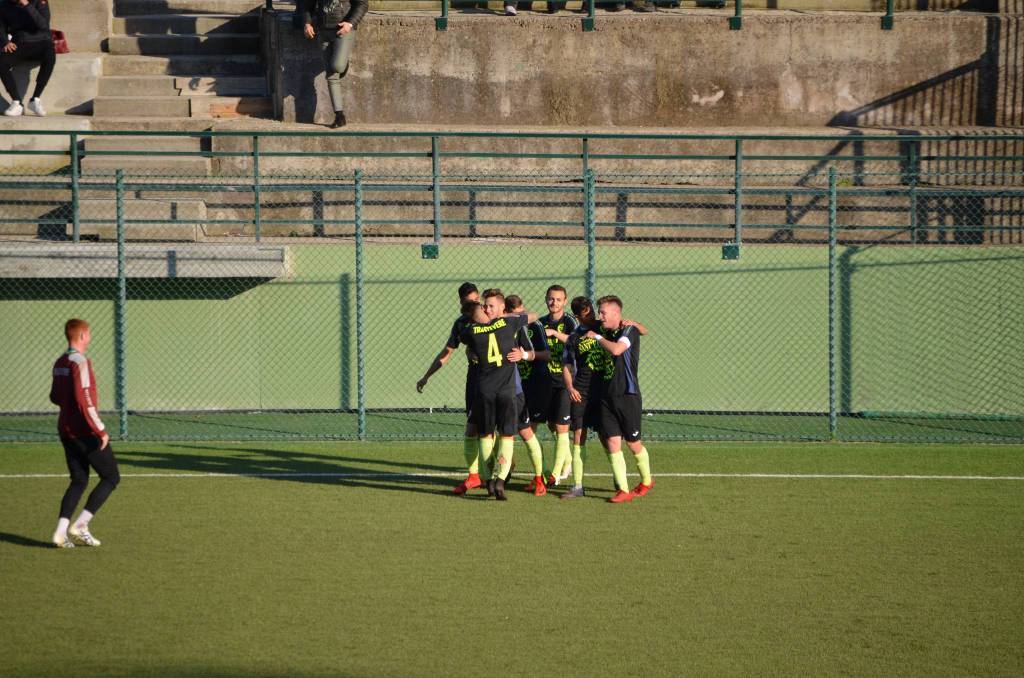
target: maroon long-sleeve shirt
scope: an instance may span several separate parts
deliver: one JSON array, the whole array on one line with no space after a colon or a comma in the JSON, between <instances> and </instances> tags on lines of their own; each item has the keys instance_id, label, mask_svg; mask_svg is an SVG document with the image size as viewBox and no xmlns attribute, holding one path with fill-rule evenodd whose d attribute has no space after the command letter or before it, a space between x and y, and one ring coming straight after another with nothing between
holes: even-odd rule
<instances>
[{"instance_id":1,"label":"maroon long-sleeve shirt","mask_svg":"<svg viewBox=\"0 0 1024 678\"><path fill-rule=\"evenodd\" d=\"M50 400L60 408L58 423L58 433L65 438L100 437L106 428L98 415L98 402L95 378L90 360L74 349L70 349L54 363Z\"/></svg>"}]
</instances>

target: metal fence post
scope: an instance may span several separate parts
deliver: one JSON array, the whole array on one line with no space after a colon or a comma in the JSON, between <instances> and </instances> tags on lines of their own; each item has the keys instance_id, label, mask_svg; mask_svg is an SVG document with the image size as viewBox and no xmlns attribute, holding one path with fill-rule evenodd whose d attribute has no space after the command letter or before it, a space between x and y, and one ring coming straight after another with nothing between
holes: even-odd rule
<instances>
[{"instance_id":1,"label":"metal fence post","mask_svg":"<svg viewBox=\"0 0 1024 678\"><path fill-rule=\"evenodd\" d=\"M828 253L828 336L829 402L829 438L836 441L838 435L837 402L837 371L836 350L837 328L837 228L837 183L835 166L829 168L829 200Z\"/></svg>"},{"instance_id":2,"label":"metal fence post","mask_svg":"<svg viewBox=\"0 0 1024 678\"><path fill-rule=\"evenodd\" d=\"M441 7L441 17L435 17L435 28L439 31L446 31L448 26L449 0L442 0Z\"/></svg>"},{"instance_id":3,"label":"metal fence post","mask_svg":"<svg viewBox=\"0 0 1024 678\"><path fill-rule=\"evenodd\" d=\"M355 232L355 266L356 288L356 349L357 371L357 406L358 410L357 431L359 440L365 440L366 436L365 362L365 320L364 315L365 297L363 225L362 208L363 204L362 183L362 171L357 169L354 175L354 210Z\"/></svg>"},{"instance_id":4,"label":"metal fence post","mask_svg":"<svg viewBox=\"0 0 1024 678\"><path fill-rule=\"evenodd\" d=\"M582 32L590 32L594 30L595 6L594 0L584 0L587 8L587 16L582 19Z\"/></svg>"},{"instance_id":5,"label":"metal fence post","mask_svg":"<svg viewBox=\"0 0 1024 678\"><path fill-rule=\"evenodd\" d=\"M441 189L440 184L441 178L439 146L439 138L436 136L431 136L431 145L432 179L433 205L433 226L434 230L433 239L434 243L439 243L441 238Z\"/></svg>"},{"instance_id":6,"label":"metal fence post","mask_svg":"<svg viewBox=\"0 0 1024 678\"><path fill-rule=\"evenodd\" d=\"M735 15L729 19L729 26L730 30L741 30L742 26L742 0L735 0Z\"/></svg>"},{"instance_id":7,"label":"metal fence post","mask_svg":"<svg viewBox=\"0 0 1024 678\"><path fill-rule=\"evenodd\" d=\"M261 194L260 177L259 160L260 156L259 151L259 137L254 135L252 139L253 175L254 211L254 218L255 238L258 243L261 239L261 229L262 225L261 212Z\"/></svg>"},{"instance_id":8,"label":"metal fence post","mask_svg":"<svg viewBox=\"0 0 1024 678\"><path fill-rule=\"evenodd\" d=\"M908 188L910 217L911 239L911 244L916 244L918 241L918 216L917 201L918 199L917 190L919 178L919 146L917 141L910 141L908 148L909 190Z\"/></svg>"},{"instance_id":9,"label":"metal fence post","mask_svg":"<svg viewBox=\"0 0 1024 678\"><path fill-rule=\"evenodd\" d=\"M124 170L119 168L116 172L116 201L117 259L117 297L115 303L115 399L119 417L119 436L121 440L127 439L128 431L126 393L126 278L125 225L124 202Z\"/></svg>"},{"instance_id":10,"label":"metal fence post","mask_svg":"<svg viewBox=\"0 0 1024 678\"><path fill-rule=\"evenodd\" d=\"M596 291L596 238L595 215L595 189L596 181L594 172L588 168L584 175L584 189L583 193L584 203L584 231L587 247L587 265L585 289L586 296L591 299L595 299Z\"/></svg>"},{"instance_id":11,"label":"metal fence post","mask_svg":"<svg viewBox=\"0 0 1024 678\"><path fill-rule=\"evenodd\" d=\"M79 163L78 140L77 133L72 132L70 136L71 187L71 202L73 229L73 242L78 243L80 238L80 213L79 190Z\"/></svg>"},{"instance_id":12,"label":"metal fence post","mask_svg":"<svg viewBox=\"0 0 1024 678\"><path fill-rule=\"evenodd\" d=\"M881 30L892 30L894 23L894 0L887 0L886 5L886 13L881 20Z\"/></svg>"},{"instance_id":13,"label":"metal fence post","mask_svg":"<svg viewBox=\"0 0 1024 678\"><path fill-rule=\"evenodd\" d=\"M735 139L734 174L734 190L735 200L734 211L735 245L740 246L742 242L742 176L743 172L742 165L743 160L742 143L741 139Z\"/></svg>"}]
</instances>

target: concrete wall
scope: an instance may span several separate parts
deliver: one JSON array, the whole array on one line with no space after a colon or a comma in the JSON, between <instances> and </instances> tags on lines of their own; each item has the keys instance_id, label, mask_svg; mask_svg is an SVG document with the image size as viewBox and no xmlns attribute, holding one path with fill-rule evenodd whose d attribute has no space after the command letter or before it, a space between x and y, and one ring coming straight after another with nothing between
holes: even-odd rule
<instances>
[{"instance_id":1,"label":"concrete wall","mask_svg":"<svg viewBox=\"0 0 1024 678\"><path fill-rule=\"evenodd\" d=\"M42 98L44 106L49 114L71 114L84 115L91 114L94 100L97 94L99 78L102 74L102 53L71 53L58 55L56 66ZM15 77L21 88L25 98L32 96L39 69L37 65L21 65L15 71ZM0 105L6 107L9 103L7 91L0 89ZM52 128L51 123L40 123L41 127ZM31 113L25 113L31 117Z\"/></svg>"},{"instance_id":2,"label":"concrete wall","mask_svg":"<svg viewBox=\"0 0 1024 678\"><path fill-rule=\"evenodd\" d=\"M69 47L72 53L81 52L101 52L104 43L110 34L111 28L113 0L50 0L51 12L51 27L63 31L66 35Z\"/></svg>"},{"instance_id":3,"label":"concrete wall","mask_svg":"<svg viewBox=\"0 0 1024 678\"><path fill-rule=\"evenodd\" d=\"M998 17L975 14L925 14L900 16L893 31L881 31L877 15L752 13L744 17L743 31L729 31L723 15L699 14L601 16L593 33L582 33L579 22L564 17L455 15L447 32L436 31L430 16L368 16L358 31L352 62L345 84L346 110L351 121L373 123L472 123L502 126L521 124L673 126L824 125L1024 125L1020 51L1024 41L1024 25L1019 17ZM291 27L290 15L279 15L270 28L275 57L270 65L279 115L285 121L326 122L331 114L319 48Z\"/></svg>"}]
</instances>

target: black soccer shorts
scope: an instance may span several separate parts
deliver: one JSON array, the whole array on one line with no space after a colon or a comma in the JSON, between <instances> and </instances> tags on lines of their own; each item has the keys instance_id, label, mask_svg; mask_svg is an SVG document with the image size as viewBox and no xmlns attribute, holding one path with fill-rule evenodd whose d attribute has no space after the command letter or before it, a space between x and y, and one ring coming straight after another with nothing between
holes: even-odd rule
<instances>
[{"instance_id":1,"label":"black soccer shorts","mask_svg":"<svg viewBox=\"0 0 1024 678\"><path fill-rule=\"evenodd\" d=\"M544 386L537 387L529 396L531 420L535 423L547 422L551 424L560 424L569 425L571 417L569 393L564 387L559 387L549 384Z\"/></svg>"},{"instance_id":2,"label":"black soccer shorts","mask_svg":"<svg viewBox=\"0 0 1024 678\"><path fill-rule=\"evenodd\" d=\"M501 436L513 436L517 430L517 414L516 397L514 393L500 392L490 394L478 393L474 401L472 409L472 416L479 435L484 436L490 435L496 432Z\"/></svg>"},{"instance_id":3,"label":"black soccer shorts","mask_svg":"<svg viewBox=\"0 0 1024 678\"><path fill-rule=\"evenodd\" d=\"M606 397L601 400L599 430L603 438L616 437L622 437L628 442L635 442L641 439L642 423L642 404L640 395L622 395Z\"/></svg>"},{"instance_id":4,"label":"black soccer shorts","mask_svg":"<svg viewBox=\"0 0 1024 678\"><path fill-rule=\"evenodd\" d=\"M523 393L516 394L517 422L517 430L522 430L529 427L531 419L529 410L527 406L525 394Z\"/></svg>"}]
</instances>

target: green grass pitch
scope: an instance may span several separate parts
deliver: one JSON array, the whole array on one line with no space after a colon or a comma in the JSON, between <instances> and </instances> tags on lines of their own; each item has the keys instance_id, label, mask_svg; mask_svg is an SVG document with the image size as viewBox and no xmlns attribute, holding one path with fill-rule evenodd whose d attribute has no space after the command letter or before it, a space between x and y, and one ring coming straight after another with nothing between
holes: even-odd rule
<instances>
[{"instance_id":1,"label":"green grass pitch","mask_svg":"<svg viewBox=\"0 0 1024 678\"><path fill-rule=\"evenodd\" d=\"M648 497L624 506L606 504L612 486L604 454L591 450L587 499L570 502L527 496L518 477L508 503L450 496L449 489L458 479L461 450L459 443L138 443L116 446L124 481L92 525L103 547L65 551L47 546L65 483L62 453L55 444L0 444L1 675L314 676L449 676L946 675L1020 676L1024 669L1024 446L949 445L651 443L657 485ZM529 465L518 444L519 470Z\"/></svg>"}]
</instances>

